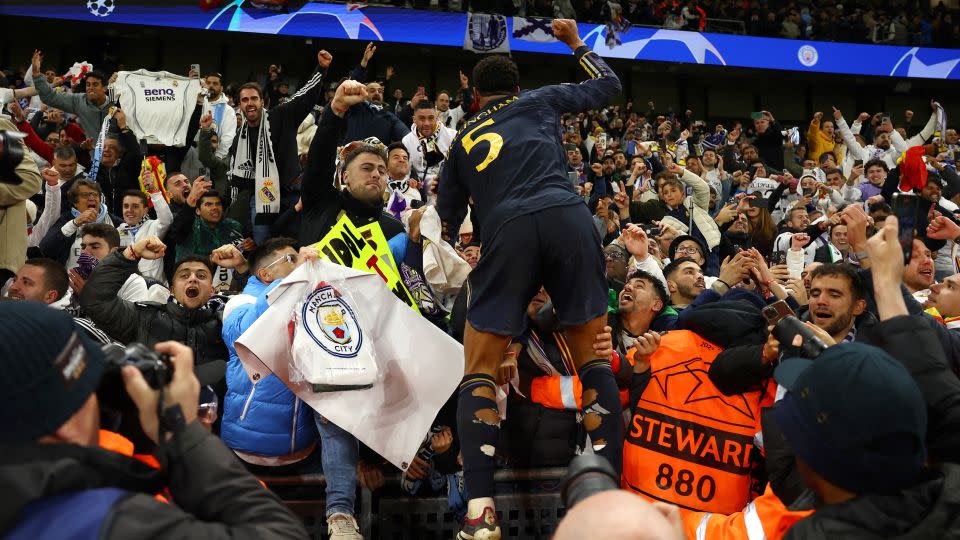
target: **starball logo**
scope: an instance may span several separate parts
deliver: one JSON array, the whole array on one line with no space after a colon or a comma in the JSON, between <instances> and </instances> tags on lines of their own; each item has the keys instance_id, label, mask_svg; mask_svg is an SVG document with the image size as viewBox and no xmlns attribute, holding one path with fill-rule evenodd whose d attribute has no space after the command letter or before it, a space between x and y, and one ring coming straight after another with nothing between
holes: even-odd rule
<instances>
[{"instance_id":1,"label":"starball logo","mask_svg":"<svg viewBox=\"0 0 960 540\"><path fill-rule=\"evenodd\" d=\"M171 88L147 88L143 90L144 94L144 99L146 102L169 101L175 101L176 99L174 90Z\"/></svg>"}]
</instances>

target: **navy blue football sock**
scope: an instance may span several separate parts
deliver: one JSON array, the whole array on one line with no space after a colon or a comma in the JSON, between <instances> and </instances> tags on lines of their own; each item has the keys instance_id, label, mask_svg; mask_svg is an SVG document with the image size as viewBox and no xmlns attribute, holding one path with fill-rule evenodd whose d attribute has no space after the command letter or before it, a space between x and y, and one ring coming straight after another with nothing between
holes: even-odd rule
<instances>
[{"instance_id":1,"label":"navy blue football sock","mask_svg":"<svg viewBox=\"0 0 960 540\"><path fill-rule=\"evenodd\" d=\"M622 472L623 425L619 392L609 361L600 359L588 362L577 371L582 384L582 408L584 416L583 422L591 441L594 451L608 460L618 475Z\"/></svg>"},{"instance_id":2,"label":"navy blue football sock","mask_svg":"<svg viewBox=\"0 0 960 540\"><path fill-rule=\"evenodd\" d=\"M463 463L464 477L467 491L471 499L494 496L495 491L493 477L496 467L496 462L494 457L500 429L500 418L496 401L496 386L494 378L484 374L467 374L460 385L457 412L458 427Z\"/></svg>"}]
</instances>

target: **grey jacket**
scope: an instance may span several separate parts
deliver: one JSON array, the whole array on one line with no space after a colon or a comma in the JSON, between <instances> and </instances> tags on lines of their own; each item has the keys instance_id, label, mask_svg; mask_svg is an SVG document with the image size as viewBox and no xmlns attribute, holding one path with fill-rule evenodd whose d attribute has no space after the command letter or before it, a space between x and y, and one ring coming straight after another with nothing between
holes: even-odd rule
<instances>
[{"instance_id":1,"label":"grey jacket","mask_svg":"<svg viewBox=\"0 0 960 540\"><path fill-rule=\"evenodd\" d=\"M84 93L66 93L58 92L51 87L47 81L44 74L34 74L34 83L41 101L49 106L77 115L80 127L84 130L86 137L96 140L99 134L104 118L108 115L110 100L105 100L104 104L98 106L89 101Z\"/></svg>"}]
</instances>

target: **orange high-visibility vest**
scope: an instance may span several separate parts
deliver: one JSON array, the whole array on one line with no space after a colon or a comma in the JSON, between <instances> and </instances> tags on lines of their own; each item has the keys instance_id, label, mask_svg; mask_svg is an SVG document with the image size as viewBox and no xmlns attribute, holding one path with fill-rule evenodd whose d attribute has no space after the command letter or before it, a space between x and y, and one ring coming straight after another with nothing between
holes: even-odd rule
<instances>
[{"instance_id":1,"label":"orange high-visibility vest","mask_svg":"<svg viewBox=\"0 0 960 540\"><path fill-rule=\"evenodd\" d=\"M545 375L531 379L530 400L545 407L560 410L582 410L582 384L578 376ZM615 351L611 364L612 371L616 374L621 368L620 363L625 361ZM628 403L629 389L620 389L621 406L626 407ZM630 362L632 366L632 357Z\"/></svg>"},{"instance_id":2,"label":"orange high-visibility vest","mask_svg":"<svg viewBox=\"0 0 960 540\"><path fill-rule=\"evenodd\" d=\"M692 511L681 509L681 516L686 537L692 540L780 540L795 523L811 514L813 510L799 511L792 511L786 508L768 484L764 493L749 503L742 511L727 515Z\"/></svg>"},{"instance_id":3,"label":"orange high-visibility vest","mask_svg":"<svg viewBox=\"0 0 960 540\"><path fill-rule=\"evenodd\" d=\"M690 331L682 330L665 333L658 349L651 357L651 380L636 406L624 443L622 487L633 491L648 499L665 501L686 509L727 514L739 511L751 501L751 473L754 435L759 431L761 402L766 392L723 396L708 378L709 367L722 349Z\"/></svg>"},{"instance_id":4,"label":"orange high-visibility vest","mask_svg":"<svg viewBox=\"0 0 960 540\"><path fill-rule=\"evenodd\" d=\"M161 469L160 464L153 455L134 454L135 447L133 442L118 433L101 429L98 434L98 444L101 448L127 456L137 460L155 469ZM162 494L157 494L153 497L162 502L167 503L170 501Z\"/></svg>"}]
</instances>

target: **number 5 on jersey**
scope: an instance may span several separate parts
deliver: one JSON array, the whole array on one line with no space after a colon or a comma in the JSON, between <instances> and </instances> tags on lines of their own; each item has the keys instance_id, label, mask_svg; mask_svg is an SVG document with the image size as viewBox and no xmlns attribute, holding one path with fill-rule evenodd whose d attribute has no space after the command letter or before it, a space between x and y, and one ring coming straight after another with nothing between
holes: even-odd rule
<instances>
[{"instance_id":1,"label":"number 5 on jersey","mask_svg":"<svg viewBox=\"0 0 960 540\"><path fill-rule=\"evenodd\" d=\"M481 172L492 162L498 158L501 149L503 145L503 140L501 136L494 132L490 132L474 137L477 131L494 123L494 119L488 119L465 134L461 139L461 143L467 154L470 154L475 145L480 142L485 141L489 143L488 153L482 162L476 166L476 171Z\"/></svg>"}]
</instances>

